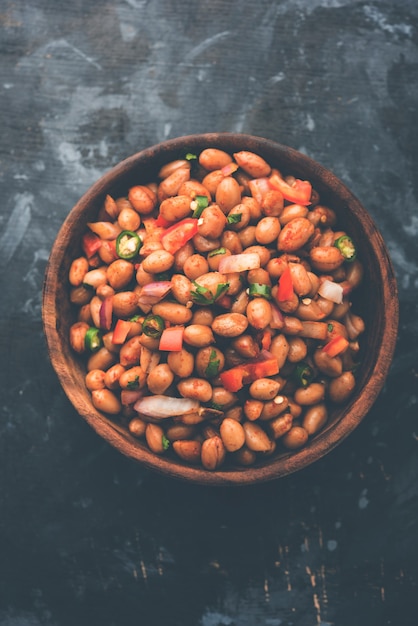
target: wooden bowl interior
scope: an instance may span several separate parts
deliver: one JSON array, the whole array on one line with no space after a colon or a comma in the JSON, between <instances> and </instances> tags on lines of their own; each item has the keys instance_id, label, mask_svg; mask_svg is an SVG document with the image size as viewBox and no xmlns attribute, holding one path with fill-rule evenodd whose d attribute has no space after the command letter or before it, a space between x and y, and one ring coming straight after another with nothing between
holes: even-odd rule
<instances>
[{"instance_id":1,"label":"wooden bowl interior","mask_svg":"<svg viewBox=\"0 0 418 626\"><path fill-rule=\"evenodd\" d=\"M314 161L290 148L264 139L241 134L220 133L191 136L168 141L134 155L117 165L92 186L71 211L61 228L52 249L45 276L43 299L43 323L51 361L66 394L76 410L100 436L125 455L158 471L180 479L211 485L240 485L275 479L305 467L330 451L354 430L370 409L383 385L392 359L396 339L398 322L398 306L396 282L391 262L381 236L369 215L345 185L330 172ZM84 382L86 369L81 359L70 350L68 337L70 325L75 321L75 311L69 301L68 271L72 259L81 254L80 242L87 223L94 220L107 194L117 197L125 195L130 186L155 180L157 172L163 164L183 156L188 152L198 152L207 147L217 147L232 153L241 150L251 150L261 155L272 165L282 171L310 181L319 193L323 204L328 204L336 211L339 224L351 234L356 243L365 271L363 283L355 295L355 309L365 320L366 330L361 343L361 363L358 370L356 392L348 404L333 411L325 428L304 448L296 452L277 452L252 468L229 467L215 472L188 466L173 458L156 456L139 440L133 437L114 420L94 409Z\"/></svg>"}]
</instances>

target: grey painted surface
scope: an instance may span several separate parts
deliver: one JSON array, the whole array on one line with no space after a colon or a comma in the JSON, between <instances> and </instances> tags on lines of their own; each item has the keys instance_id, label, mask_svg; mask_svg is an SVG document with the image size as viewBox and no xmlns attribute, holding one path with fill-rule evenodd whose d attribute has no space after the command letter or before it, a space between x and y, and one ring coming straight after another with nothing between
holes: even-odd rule
<instances>
[{"instance_id":1,"label":"grey painted surface","mask_svg":"<svg viewBox=\"0 0 418 626\"><path fill-rule=\"evenodd\" d=\"M353 0L238 1L216 0L128 0L122 1L0 0L0 186L0 348L1 370L0 471L0 624L6 626L128 625L265 626L371 626L416 624L418 581L417 261L418 135L418 6L414 0L361 2ZM241 490L207 490L165 480L131 463L104 444L71 409L48 361L41 323L41 293L44 270L52 242L70 208L91 183L120 159L166 138L205 131L237 131L264 136L303 151L334 171L365 204L385 238L399 279L401 318L398 347L386 386L366 420L339 448L304 472L275 483Z\"/></svg>"}]
</instances>

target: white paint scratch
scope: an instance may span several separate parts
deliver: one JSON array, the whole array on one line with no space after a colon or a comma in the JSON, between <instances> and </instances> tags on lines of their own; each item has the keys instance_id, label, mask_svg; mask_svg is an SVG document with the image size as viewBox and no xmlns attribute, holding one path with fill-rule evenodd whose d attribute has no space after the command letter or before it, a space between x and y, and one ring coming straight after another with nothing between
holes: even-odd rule
<instances>
[{"instance_id":1,"label":"white paint scratch","mask_svg":"<svg viewBox=\"0 0 418 626\"><path fill-rule=\"evenodd\" d=\"M45 50L50 53L50 52L60 48L68 48L85 61L93 66L98 70L102 70L102 66L81 50L69 42L65 39L60 39L51 42L46 46Z\"/></svg>"},{"instance_id":2,"label":"white paint scratch","mask_svg":"<svg viewBox=\"0 0 418 626\"><path fill-rule=\"evenodd\" d=\"M32 194L26 192L15 195L15 206L10 215L5 228L0 237L0 267L5 267L11 260L16 250L22 242L31 219L31 209L34 198Z\"/></svg>"},{"instance_id":3,"label":"white paint scratch","mask_svg":"<svg viewBox=\"0 0 418 626\"><path fill-rule=\"evenodd\" d=\"M197 57L203 52L214 44L219 42L221 40L226 38L230 35L230 31L224 31L206 39L196 46L185 55L184 60L185 63L188 63L193 60Z\"/></svg>"}]
</instances>

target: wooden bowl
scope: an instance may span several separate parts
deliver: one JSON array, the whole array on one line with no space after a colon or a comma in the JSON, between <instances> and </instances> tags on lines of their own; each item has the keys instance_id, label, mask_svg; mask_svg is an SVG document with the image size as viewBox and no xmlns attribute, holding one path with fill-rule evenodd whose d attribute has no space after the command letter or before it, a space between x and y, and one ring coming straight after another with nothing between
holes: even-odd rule
<instances>
[{"instance_id":1,"label":"wooden bowl","mask_svg":"<svg viewBox=\"0 0 418 626\"><path fill-rule=\"evenodd\" d=\"M396 341L398 322L398 308L397 289L393 268L383 240L370 216L357 199L338 178L319 164L293 149L262 138L232 133L214 133L182 137L164 142L133 155L111 169L88 190L70 212L62 226L53 245L45 276L43 296L43 323L51 361L66 394L76 410L100 436L126 456L170 477L207 485L245 485L279 478L306 467L332 450L354 430L367 414L382 388L390 366ZM79 252L80 240L88 222L94 220L107 194L117 197L125 195L129 187L154 180L162 165L178 158L183 158L187 152L198 153L206 147L216 147L231 153L243 150L250 150L262 156L273 166L282 171L310 181L320 195L322 204L328 204L336 211L339 225L352 235L357 244L359 257L364 265L365 275L355 299L356 311L364 318L367 330L362 337L362 358L357 374L357 384L355 393L347 404L333 411L325 428L303 448L292 452L277 452L251 467L226 467L218 471L208 471L200 467L188 466L171 457L155 455L139 440L130 435L126 429L94 408L84 382L85 368L81 359L71 351L68 338L70 325L75 321L75 314L69 300L68 273L71 261Z\"/></svg>"}]
</instances>

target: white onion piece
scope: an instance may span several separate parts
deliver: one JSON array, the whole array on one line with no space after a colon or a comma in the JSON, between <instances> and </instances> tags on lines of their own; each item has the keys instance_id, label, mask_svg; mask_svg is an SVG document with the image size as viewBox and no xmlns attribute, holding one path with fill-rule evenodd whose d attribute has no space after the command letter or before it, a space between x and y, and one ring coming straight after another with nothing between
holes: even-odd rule
<instances>
[{"instance_id":1,"label":"white onion piece","mask_svg":"<svg viewBox=\"0 0 418 626\"><path fill-rule=\"evenodd\" d=\"M196 400L185 398L174 398L162 395L156 395L152 396L146 396L139 399L134 405L134 409L138 412L150 417L159 418L168 418L198 411L200 407L200 403Z\"/></svg>"},{"instance_id":2,"label":"white onion piece","mask_svg":"<svg viewBox=\"0 0 418 626\"><path fill-rule=\"evenodd\" d=\"M232 255L223 257L220 261L218 271L221 273L227 273L240 272L259 268L261 264L260 263L260 256L256 253L242 253L240 254Z\"/></svg>"},{"instance_id":3,"label":"white onion piece","mask_svg":"<svg viewBox=\"0 0 418 626\"><path fill-rule=\"evenodd\" d=\"M138 304L144 312L150 312L152 305L157 303L161 300L168 294L171 289L171 281L159 281L155 282L149 283L141 287L138 297Z\"/></svg>"},{"instance_id":4,"label":"white onion piece","mask_svg":"<svg viewBox=\"0 0 418 626\"><path fill-rule=\"evenodd\" d=\"M343 299L343 287L339 284L329 280L325 279L321 284L318 290L319 295L326 299L338 304L342 303Z\"/></svg>"}]
</instances>

